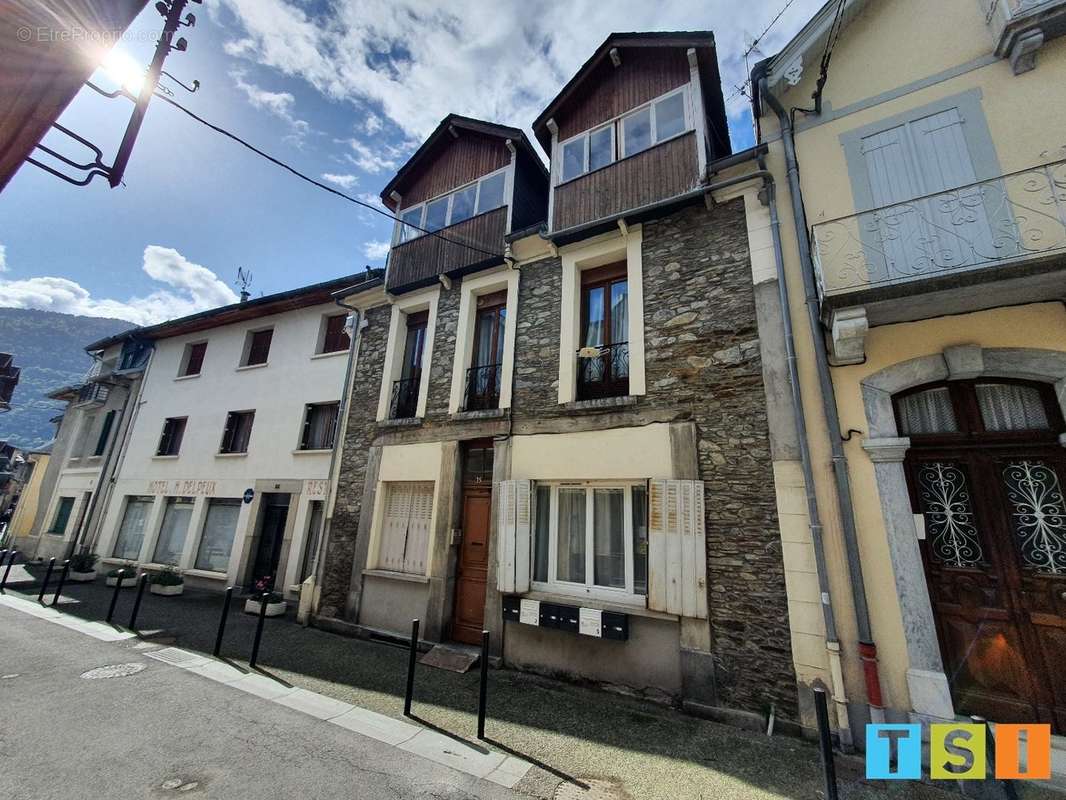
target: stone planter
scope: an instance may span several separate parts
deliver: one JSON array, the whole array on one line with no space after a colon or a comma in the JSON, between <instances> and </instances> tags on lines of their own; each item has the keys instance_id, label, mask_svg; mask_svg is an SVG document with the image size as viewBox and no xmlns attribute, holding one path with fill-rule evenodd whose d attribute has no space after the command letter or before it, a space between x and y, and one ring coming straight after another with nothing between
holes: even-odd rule
<instances>
[{"instance_id":1,"label":"stone planter","mask_svg":"<svg viewBox=\"0 0 1066 800\"><path fill-rule=\"evenodd\" d=\"M267 603L265 616L272 617L284 615L287 609L287 602L283 601L271 602ZM246 599L244 607L244 611L249 614L258 615L260 612L260 601L253 599Z\"/></svg>"},{"instance_id":2,"label":"stone planter","mask_svg":"<svg viewBox=\"0 0 1066 800\"><path fill-rule=\"evenodd\" d=\"M184 583L169 585L162 585L151 583L148 590L153 594L165 596L172 596L181 595L184 590Z\"/></svg>"},{"instance_id":3,"label":"stone planter","mask_svg":"<svg viewBox=\"0 0 1066 800\"><path fill-rule=\"evenodd\" d=\"M134 573L129 573L123 577L122 588L127 588L136 586L137 582L137 577ZM106 585L109 587L115 587L118 581L118 576L108 576L106 579Z\"/></svg>"},{"instance_id":4,"label":"stone planter","mask_svg":"<svg viewBox=\"0 0 1066 800\"><path fill-rule=\"evenodd\" d=\"M91 582L95 580L97 576L97 572L94 568L94 570L86 572L69 571L67 579L72 582Z\"/></svg>"}]
</instances>

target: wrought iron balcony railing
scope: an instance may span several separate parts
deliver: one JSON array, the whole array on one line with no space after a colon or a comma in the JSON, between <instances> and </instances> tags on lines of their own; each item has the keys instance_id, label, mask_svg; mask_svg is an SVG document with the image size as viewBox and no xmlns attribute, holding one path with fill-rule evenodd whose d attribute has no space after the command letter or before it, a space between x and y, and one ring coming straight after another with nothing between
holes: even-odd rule
<instances>
[{"instance_id":1,"label":"wrought iron balcony railing","mask_svg":"<svg viewBox=\"0 0 1066 800\"><path fill-rule=\"evenodd\" d=\"M1053 256L1066 251L1066 161L1060 161L815 225L812 229L815 264L823 297Z\"/></svg>"},{"instance_id":2,"label":"wrought iron balcony railing","mask_svg":"<svg viewBox=\"0 0 1066 800\"><path fill-rule=\"evenodd\" d=\"M470 367L467 371L464 409L468 411L497 409L499 406L502 368L501 364Z\"/></svg>"},{"instance_id":3,"label":"wrought iron balcony railing","mask_svg":"<svg viewBox=\"0 0 1066 800\"><path fill-rule=\"evenodd\" d=\"M578 351L577 400L583 400L624 396L629 394L629 351L628 342L619 342L610 345L584 348ZM597 351L594 355L591 351Z\"/></svg>"},{"instance_id":4,"label":"wrought iron balcony railing","mask_svg":"<svg viewBox=\"0 0 1066 800\"><path fill-rule=\"evenodd\" d=\"M421 378L421 370L415 370L409 378L394 381L392 388L390 403L390 411L389 418L394 419L403 419L412 418L416 416Z\"/></svg>"},{"instance_id":5,"label":"wrought iron balcony railing","mask_svg":"<svg viewBox=\"0 0 1066 800\"><path fill-rule=\"evenodd\" d=\"M80 405L103 404L109 396L110 388L106 385L99 383L86 383L79 388L76 402Z\"/></svg>"}]
</instances>

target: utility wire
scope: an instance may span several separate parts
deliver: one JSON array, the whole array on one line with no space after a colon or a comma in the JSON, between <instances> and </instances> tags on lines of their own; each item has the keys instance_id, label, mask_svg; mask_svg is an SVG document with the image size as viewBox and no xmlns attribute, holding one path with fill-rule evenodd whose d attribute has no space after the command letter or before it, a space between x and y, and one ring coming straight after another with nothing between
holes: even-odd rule
<instances>
[{"instance_id":1,"label":"utility wire","mask_svg":"<svg viewBox=\"0 0 1066 800\"><path fill-rule=\"evenodd\" d=\"M346 194L315 179L261 150L235 134L208 121L169 97L156 93L157 98L173 106L201 124L241 145L254 153L309 183L330 193L408 227L442 240L494 258L504 258L502 253L490 251L468 243L451 238L437 231L432 231L402 220L385 210Z\"/></svg>"},{"instance_id":2,"label":"utility wire","mask_svg":"<svg viewBox=\"0 0 1066 800\"><path fill-rule=\"evenodd\" d=\"M762 39L796 0L788 0L777 14L757 37L752 42L745 52L743 58L747 58L756 48L758 44Z\"/></svg>"}]
</instances>

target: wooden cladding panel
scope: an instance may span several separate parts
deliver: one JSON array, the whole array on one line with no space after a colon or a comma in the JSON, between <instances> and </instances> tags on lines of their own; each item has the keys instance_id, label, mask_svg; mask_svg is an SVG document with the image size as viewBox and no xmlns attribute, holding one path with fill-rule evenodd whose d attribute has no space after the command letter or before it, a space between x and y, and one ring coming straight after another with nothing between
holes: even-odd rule
<instances>
[{"instance_id":1,"label":"wooden cladding panel","mask_svg":"<svg viewBox=\"0 0 1066 800\"><path fill-rule=\"evenodd\" d=\"M460 130L458 139L448 138L438 154L427 167L411 178L405 187L400 189L404 208L447 192L503 167L510 163L510 154L503 140L478 134L465 130Z\"/></svg>"},{"instance_id":2,"label":"wooden cladding panel","mask_svg":"<svg viewBox=\"0 0 1066 800\"><path fill-rule=\"evenodd\" d=\"M690 81L690 72L686 52L680 48L631 48L622 50L622 65L616 69L606 58L584 82L582 90L556 117L561 141L589 129Z\"/></svg>"},{"instance_id":3,"label":"wooden cladding panel","mask_svg":"<svg viewBox=\"0 0 1066 800\"><path fill-rule=\"evenodd\" d=\"M695 134L691 132L555 188L553 230L557 231L596 220L682 194L696 187L698 182L698 169Z\"/></svg>"},{"instance_id":4,"label":"wooden cladding panel","mask_svg":"<svg viewBox=\"0 0 1066 800\"><path fill-rule=\"evenodd\" d=\"M498 254L502 263L507 212L506 206L438 231L441 235L447 237L450 241L428 234L397 246L391 251L386 290L427 284L438 275L453 272L475 264L492 260L490 253ZM472 244L477 250L463 245Z\"/></svg>"}]
</instances>

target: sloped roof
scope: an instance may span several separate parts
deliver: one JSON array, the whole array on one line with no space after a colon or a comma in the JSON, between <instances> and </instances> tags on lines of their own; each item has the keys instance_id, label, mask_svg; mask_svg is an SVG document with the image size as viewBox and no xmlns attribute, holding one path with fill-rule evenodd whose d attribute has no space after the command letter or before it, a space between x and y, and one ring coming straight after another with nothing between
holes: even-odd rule
<instances>
[{"instance_id":1,"label":"sloped roof","mask_svg":"<svg viewBox=\"0 0 1066 800\"><path fill-rule=\"evenodd\" d=\"M547 177L547 171L540 156L522 130L512 127L460 115L452 113L445 117L430 135L407 161L399 169L381 191L380 196L387 208L394 209L396 204L390 196L394 190L403 195L403 188L408 180L412 178L418 170L431 162L435 149L439 143L449 137L451 129L463 129L484 135L501 139L509 139L520 149L525 150Z\"/></svg>"}]
</instances>

